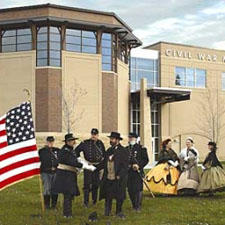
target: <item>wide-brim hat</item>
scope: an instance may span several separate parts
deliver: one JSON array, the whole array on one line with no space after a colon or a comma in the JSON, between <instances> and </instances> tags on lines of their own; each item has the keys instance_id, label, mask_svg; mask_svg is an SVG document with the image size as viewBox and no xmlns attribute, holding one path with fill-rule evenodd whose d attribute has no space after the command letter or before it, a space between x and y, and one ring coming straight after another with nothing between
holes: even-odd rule
<instances>
[{"instance_id":1,"label":"wide-brim hat","mask_svg":"<svg viewBox=\"0 0 225 225\"><path fill-rule=\"evenodd\" d=\"M128 136L130 138L138 138L138 135L134 132L130 132Z\"/></svg>"},{"instance_id":2,"label":"wide-brim hat","mask_svg":"<svg viewBox=\"0 0 225 225\"><path fill-rule=\"evenodd\" d=\"M78 140L78 138L74 137L72 133L67 134L65 135L65 139L63 140L64 142L74 140Z\"/></svg>"},{"instance_id":3,"label":"wide-brim hat","mask_svg":"<svg viewBox=\"0 0 225 225\"><path fill-rule=\"evenodd\" d=\"M54 142L55 140L56 139L52 136L48 136L46 139L47 142Z\"/></svg>"},{"instance_id":4,"label":"wide-brim hat","mask_svg":"<svg viewBox=\"0 0 225 225\"><path fill-rule=\"evenodd\" d=\"M111 138L115 138L120 140L124 140L123 139L120 135L120 133L116 132L111 132L111 134L107 137Z\"/></svg>"},{"instance_id":5,"label":"wide-brim hat","mask_svg":"<svg viewBox=\"0 0 225 225\"><path fill-rule=\"evenodd\" d=\"M208 145L215 147L217 147L217 144L215 142L211 141L207 143L209 144Z\"/></svg>"}]
</instances>

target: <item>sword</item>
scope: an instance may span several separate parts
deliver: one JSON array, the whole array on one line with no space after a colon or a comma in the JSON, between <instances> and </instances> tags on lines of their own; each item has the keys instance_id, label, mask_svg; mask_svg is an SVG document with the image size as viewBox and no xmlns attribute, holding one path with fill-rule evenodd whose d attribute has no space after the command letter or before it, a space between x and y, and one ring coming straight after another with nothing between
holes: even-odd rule
<instances>
[{"instance_id":1,"label":"sword","mask_svg":"<svg viewBox=\"0 0 225 225\"><path fill-rule=\"evenodd\" d=\"M136 170L136 171L140 177L142 181L145 185L147 189L151 194L154 199L155 197L155 196L145 181L143 176L141 175L141 171L140 170ZM135 157L131 154L130 148L128 145L128 150L130 154L131 158L132 156L133 158L138 165L139 165L139 163Z\"/></svg>"}]
</instances>

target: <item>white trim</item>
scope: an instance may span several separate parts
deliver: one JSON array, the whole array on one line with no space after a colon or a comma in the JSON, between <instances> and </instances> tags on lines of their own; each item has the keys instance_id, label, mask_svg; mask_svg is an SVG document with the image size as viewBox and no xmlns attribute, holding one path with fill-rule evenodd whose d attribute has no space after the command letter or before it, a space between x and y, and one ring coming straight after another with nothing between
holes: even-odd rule
<instances>
[{"instance_id":1,"label":"white trim","mask_svg":"<svg viewBox=\"0 0 225 225\"><path fill-rule=\"evenodd\" d=\"M0 162L0 169L12 164L17 162L31 158L34 158L39 157L38 152L39 151L31 151L33 152L28 152L18 155L11 157Z\"/></svg>"},{"instance_id":2,"label":"white trim","mask_svg":"<svg viewBox=\"0 0 225 225\"><path fill-rule=\"evenodd\" d=\"M35 139L31 139L31 140L26 141L11 145L5 147L0 150L0 155L2 155L15 150L18 149L34 145L36 145L36 141Z\"/></svg>"},{"instance_id":3,"label":"white trim","mask_svg":"<svg viewBox=\"0 0 225 225\"><path fill-rule=\"evenodd\" d=\"M155 60L159 58L159 51L147 49L135 49L131 50L131 57L139 58L148 59L155 59Z\"/></svg>"},{"instance_id":4,"label":"white trim","mask_svg":"<svg viewBox=\"0 0 225 225\"><path fill-rule=\"evenodd\" d=\"M25 172L27 172L31 170L40 168L40 162L36 163L34 163L27 165L23 166L19 168L14 169L7 172L0 176L0 182L1 182L9 178L22 173Z\"/></svg>"}]
</instances>

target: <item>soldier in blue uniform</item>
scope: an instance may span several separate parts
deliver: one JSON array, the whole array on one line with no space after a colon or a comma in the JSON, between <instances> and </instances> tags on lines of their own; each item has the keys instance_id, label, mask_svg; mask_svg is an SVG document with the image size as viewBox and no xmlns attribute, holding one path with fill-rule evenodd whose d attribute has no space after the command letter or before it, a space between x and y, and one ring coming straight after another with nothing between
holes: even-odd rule
<instances>
[{"instance_id":1,"label":"soldier in blue uniform","mask_svg":"<svg viewBox=\"0 0 225 225\"><path fill-rule=\"evenodd\" d=\"M98 129L94 128L91 131L91 138L84 141L79 144L75 150L76 152L77 157L80 157L80 153L83 152L84 157L87 162L92 165L96 166L104 160L105 152L105 147L103 143L99 138L99 133ZM100 181L100 177L99 172L97 170L93 172L86 170L84 170L83 190L84 192L84 206L88 208L89 200L89 194L91 191L92 195L92 200L94 205L96 204L98 196L98 190Z\"/></svg>"},{"instance_id":2,"label":"soldier in blue uniform","mask_svg":"<svg viewBox=\"0 0 225 225\"><path fill-rule=\"evenodd\" d=\"M143 170L149 161L147 153L147 149L143 147L139 144L137 142L138 135L135 133L130 133L129 136L129 145L125 148L128 150L129 156L129 161L128 180L128 184L127 182L129 196L132 203L133 209L136 211L140 211L141 209L142 196L143 186L143 182L141 177L144 177L144 172Z\"/></svg>"},{"instance_id":3,"label":"soldier in blue uniform","mask_svg":"<svg viewBox=\"0 0 225 225\"><path fill-rule=\"evenodd\" d=\"M75 196L79 196L80 194L79 189L77 183L77 173L79 168L94 170L97 169L93 166L87 165L80 163L76 156L74 149L74 146L76 142L77 138L74 137L73 134L68 134L66 135L65 136L65 144L60 151L58 159L59 163L56 173L56 176L53 189L54 193L61 193L64 195L63 212L64 217L68 218L72 217L72 201L74 197Z\"/></svg>"},{"instance_id":4,"label":"soldier in blue uniform","mask_svg":"<svg viewBox=\"0 0 225 225\"><path fill-rule=\"evenodd\" d=\"M40 167L41 177L43 185L43 191L45 208L48 209L52 208L56 208L57 203L58 195L54 195L52 192L52 188L55 177L56 171L56 169L58 165L58 157L59 149L54 147L54 142L55 140L53 136L49 136L46 140L46 146L43 148L39 150L39 155L41 164Z\"/></svg>"}]
</instances>

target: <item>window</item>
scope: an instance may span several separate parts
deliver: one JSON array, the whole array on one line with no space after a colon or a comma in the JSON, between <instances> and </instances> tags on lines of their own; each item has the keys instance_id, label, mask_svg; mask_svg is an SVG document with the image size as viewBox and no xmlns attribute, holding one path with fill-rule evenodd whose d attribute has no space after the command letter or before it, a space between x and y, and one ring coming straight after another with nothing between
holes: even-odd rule
<instances>
[{"instance_id":1,"label":"window","mask_svg":"<svg viewBox=\"0 0 225 225\"><path fill-rule=\"evenodd\" d=\"M222 90L225 90L225 72L222 72Z\"/></svg>"},{"instance_id":2,"label":"window","mask_svg":"<svg viewBox=\"0 0 225 225\"><path fill-rule=\"evenodd\" d=\"M60 67L61 65L61 38L60 31L58 27L49 27L45 26L47 27L39 27L37 33L37 66L49 66Z\"/></svg>"},{"instance_id":3,"label":"window","mask_svg":"<svg viewBox=\"0 0 225 225\"><path fill-rule=\"evenodd\" d=\"M32 37L31 30L28 28L24 29L6 30L2 32L2 52L10 52L23 51L27 51L32 50Z\"/></svg>"},{"instance_id":4,"label":"window","mask_svg":"<svg viewBox=\"0 0 225 225\"><path fill-rule=\"evenodd\" d=\"M160 146L160 105L154 105L152 104L154 100L151 103L151 116L151 121L152 137L148 137L151 138L152 138L153 150L154 154L154 158L157 162ZM137 133L140 137L140 105L139 100L137 100L133 99L131 106L131 131Z\"/></svg>"},{"instance_id":5,"label":"window","mask_svg":"<svg viewBox=\"0 0 225 225\"><path fill-rule=\"evenodd\" d=\"M90 31L81 30L73 29L66 29L66 50L69 51L80 52L87 53L96 54L97 50L96 32Z\"/></svg>"},{"instance_id":6,"label":"window","mask_svg":"<svg viewBox=\"0 0 225 225\"><path fill-rule=\"evenodd\" d=\"M179 86L194 87L201 88L205 88L206 86L206 71L202 69L189 68L181 67L176 67L175 70L175 84Z\"/></svg>"},{"instance_id":7,"label":"window","mask_svg":"<svg viewBox=\"0 0 225 225\"><path fill-rule=\"evenodd\" d=\"M147 80L148 87L157 86L158 86L159 83L158 78L158 60L156 59L152 59L140 58L132 57L130 61L130 71L131 87L131 91L139 90L140 88L140 81L142 78L146 78Z\"/></svg>"},{"instance_id":8,"label":"window","mask_svg":"<svg viewBox=\"0 0 225 225\"><path fill-rule=\"evenodd\" d=\"M112 69L112 34L108 33L103 33L102 38L102 70L107 71L111 71Z\"/></svg>"}]
</instances>

